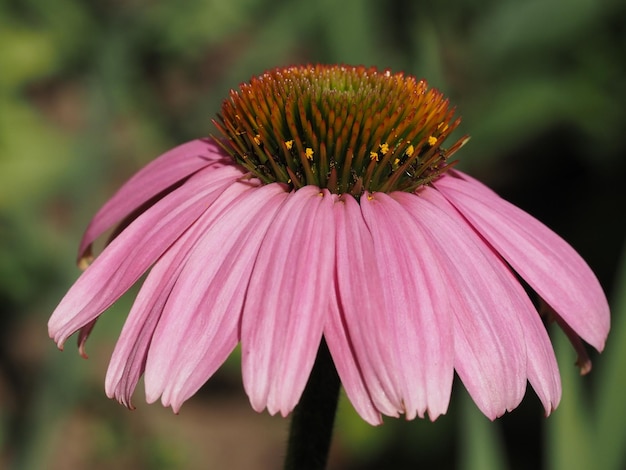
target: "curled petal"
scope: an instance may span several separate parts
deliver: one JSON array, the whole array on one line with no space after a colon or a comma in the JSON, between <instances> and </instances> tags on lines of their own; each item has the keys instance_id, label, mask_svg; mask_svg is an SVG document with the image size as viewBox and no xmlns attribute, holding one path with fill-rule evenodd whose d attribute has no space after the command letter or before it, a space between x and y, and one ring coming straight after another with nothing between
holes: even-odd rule
<instances>
[{"instance_id":1,"label":"curled petal","mask_svg":"<svg viewBox=\"0 0 626 470\"><path fill-rule=\"evenodd\" d=\"M603 349L610 326L609 306L603 291L596 277L586 263L571 246L540 222L525 212L501 198L479 182L457 171L458 177L447 175L436 182L435 186L494 248L571 327L580 336L599 351Z\"/></svg>"},{"instance_id":2,"label":"curled petal","mask_svg":"<svg viewBox=\"0 0 626 470\"><path fill-rule=\"evenodd\" d=\"M245 301L242 323L242 365L244 386L254 409L259 411L267 407L271 414L279 412L285 417L297 404L310 374L320 343L332 288L334 257L334 231L333 208L335 196L314 186L305 186L289 195L265 236L255 263Z\"/></svg>"}]
</instances>

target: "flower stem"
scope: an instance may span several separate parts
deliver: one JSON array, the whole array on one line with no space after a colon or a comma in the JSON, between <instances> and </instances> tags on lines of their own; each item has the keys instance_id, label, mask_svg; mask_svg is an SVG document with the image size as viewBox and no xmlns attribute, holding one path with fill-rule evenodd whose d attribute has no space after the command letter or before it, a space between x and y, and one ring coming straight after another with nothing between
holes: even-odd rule
<instances>
[{"instance_id":1,"label":"flower stem","mask_svg":"<svg viewBox=\"0 0 626 470\"><path fill-rule=\"evenodd\" d=\"M293 412L287 454L285 461L285 470L323 470L326 466L331 440L335 415L339 396L340 382L329 351L324 340L322 340L312 371L300 401Z\"/></svg>"}]
</instances>

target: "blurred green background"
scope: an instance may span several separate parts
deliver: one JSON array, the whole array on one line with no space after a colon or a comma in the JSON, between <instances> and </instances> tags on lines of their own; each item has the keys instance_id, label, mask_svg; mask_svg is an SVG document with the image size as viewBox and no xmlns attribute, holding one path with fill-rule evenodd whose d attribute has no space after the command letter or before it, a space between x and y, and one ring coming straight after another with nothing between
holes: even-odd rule
<instances>
[{"instance_id":1,"label":"blurred green background","mask_svg":"<svg viewBox=\"0 0 626 470\"><path fill-rule=\"evenodd\" d=\"M0 469L141 469L200 468L279 469L285 446L288 420L253 412L242 389L236 356L176 415L158 405L146 405L141 390L135 398L137 410L131 412L105 397L102 386L107 363L134 294L127 295L101 319L88 345L89 361L81 360L70 341L62 354L47 337L46 319L79 273L74 263L78 241L90 217L128 176L163 151L180 143L213 132L211 122L228 90L269 68L282 65L319 62L374 65L422 77L449 96L464 119L459 132L472 134L472 141L458 154L463 168L554 228L585 257L599 277L612 303L613 328L604 354L593 354L594 371L582 379L574 366L575 356L560 331L551 330L563 376L563 398L560 407L547 421L532 390L518 409L493 423L481 416L460 384L456 384L449 413L436 422L391 420L376 429L359 420L346 399L341 403L331 457L331 469L365 470L382 468L495 469L620 469L626 466L626 269L624 252L626 192L626 2L615 0L566 0L417 2L406 0L188 0L171 3L146 0L0 0Z\"/></svg>"}]
</instances>

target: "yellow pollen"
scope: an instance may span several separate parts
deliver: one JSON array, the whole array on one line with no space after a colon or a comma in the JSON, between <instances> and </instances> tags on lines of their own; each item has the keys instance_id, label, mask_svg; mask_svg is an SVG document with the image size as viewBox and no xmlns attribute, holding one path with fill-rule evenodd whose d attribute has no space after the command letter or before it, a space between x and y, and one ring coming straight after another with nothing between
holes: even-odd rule
<instances>
[{"instance_id":1,"label":"yellow pollen","mask_svg":"<svg viewBox=\"0 0 626 470\"><path fill-rule=\"evenodd\" d=\"M360 201L363 194L390 193L396 191L413 193L419 188L436 180L453 166L447 158L463 146L463 138L449 147L443 142L460 122L445 96L422 80L400 73L394 74L374 68L310 64L269 70L230 92L214 122L222 138L214 138L217 145L262 184L285 183L293 191L311 184L336 197L349 195Z\"/></svg>"}]
</instances>

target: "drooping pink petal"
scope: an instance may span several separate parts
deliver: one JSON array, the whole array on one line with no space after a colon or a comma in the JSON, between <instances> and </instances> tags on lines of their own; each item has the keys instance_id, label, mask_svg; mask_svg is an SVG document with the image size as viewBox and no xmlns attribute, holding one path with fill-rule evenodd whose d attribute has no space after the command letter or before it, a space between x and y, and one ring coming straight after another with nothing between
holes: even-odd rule
<instances>
[{"instance_id":1,"label":"drooping pink petal","mask_svg":"<svg viewBox=\"0 0 626 470\"><path fill-rule=\"evenodd\" d=\"M297 404L310 374L321 340L332 287L335 248L333 210L335 196L314 186L305 186L291 194L275 218L260 248L250 281L243 312L241 337L243 382L253 408L259 412L266 407L271 414L279 412L285 417Z\"/></svg>"},{"instance_id":2,"label":"drooping pink petal","mask_svg":"<svg viewBox=\"0 0 626 470\"><path fill-rule=\"evenodd\" d=\"M451 205L435 190L424 188L418 196L405 193L393 193L393 197L407 209L429 237L431 246L438 247L440 260L446 277L454 315L455 368L476 404L487 417L493 419L518 405L525 393L527 374L527 357L525 331L528 316L535 312L531 302L508 268L462 219Z\"/></svg>"},{"instance_id":3,"label":"drooping pink petal","mask_svg":"<svg viewBox=\"0 0 626 470\"><path fill-rule=\"evenodd\" d=\"M239 341L240 317L249 279L262 240L277 211L287 197L286 189L280 184L270 184L248 191L231 203L221 218L206 231L191 252L171 293L154 334L146 362L145 379L147 401L152 402L161 397L162 403L178 411L183 402L196 392L227 358Z\"/></svg>"},{"instance_id":4,"label":"drooping pink petal","mask_svg":"<svg viewBox=\"0 0 626 470\"><path fill-rule=\"evenodd\" d=\"M539 398L544 408L547 417L559 404L562 392L560 375L558 366L553 348L546 330L539 316L534 312L529 312L525 311L519 312L528 316L524 324L528 357L527 362L527 368L528 380Z\"/></svg>"},{"instance_id":5,"label":"drooping pink petal","mask_svg":"<svg viewBox=\"0 0 626 470\"><path fill-rule=\"evenodd\" d=\"M521 322L526 344L527 362L527 371L528 379L544 406L547 415L559 404L561 396L561 386L559 370L553 348L544 326L521 285L508 268L503 272L505 284L509 284L510 294L520 300L523 306L515 311L519 316ZM435 191L429 190L426 195L430 200L444 210L453 212L450 204ZM487 257L494 252L486 249L481 237L479 244ZM502 259L497 255L498 260Z\"/></svg>"},{"instance_id":6,"label":"drooping pink petal","mask_svg":"<svg viewBox=\"0 0 626 470\"><path fill-rule=\"evenodd\" d=\"M387 339L391 337L388 333L389 325L385 318L387 311L383 299L383 283L378 271L374 251L374 240L365 222L358 202L351 195L344 195L335 205L334 210L336 229L336 286L340 310L342 317L337 323L342 323L346 335L350 341L371 399L377 410L386 415L397 417L403 410L400 382L395 364L389 364L386 350L389 346ZM331 340L329 348L333 357L338 353Z\"/></svg>"},{"instance_id":7,"label":"drooping pink petal","mask_svg":"<svg viewBox=\"0 0 626 470\"><path fill-rule=\"evenodd\" d=\"M181 145L169 151L152 161L132 176L96 214L92 219L84 234L79 247L79 263L82 258L89 256L93 242L107 230L130 214L151 199L178 182L199 170L224 158L224 154L217 145L206 139L197 139Z\"/></svg>"},{"instance_id":8,"label":"drooping pink petal","mask_svg":"<svg viewBox=\"0 0 626 470\"><path fill-rule=\"evenodd\" d=\"M388 360L397 368L403 381L402 397L407 419L414 419L417 414L422 418L427 410L431 420L446 412L449 403L454 369L454 342L448 295L442 274L438 268L438 256L410 215L397 201L383 193L365 194L361 197L361 207L365 221L373 237L377 267L384 284L383 294L391 336L387 338L387 350L394 353Z\"/></svg>"},{"instance_id":9,"label":"drooping pink petal","mask_svg":"<svg viewBox=\"0 0 626 470\"><path fill-rule=\"evenodd\" d=\"M109 245L105 251L83 273L64 297L50 318L48 325L50 335L60 347L70 335L90 322L111 305L126 291L211 204L222 195L227 187L231 185L242 175L237 168L225 166L217 169L211 168L202 170L189 179L185 184L165 197L141 215Z\"/></svg>"},{"instance_id":10,"label":"drooping pink petal","mask_svg":"<svg viewBox=\"0 0 626 470\"><path fill-rule=\"evenodd\" d=\"M327 318L324 327L324 336L343 387L349 400L359 415L367 422L373 425L382 425L382 419L371 398L352 345L352 342L348 335L348 330L338 304L337 296L334 291L331 299Z\"/></svg>"},{"instance_id":11,"label":"drooping pink petal","mask_svg":"<svg viewBox=\"0 0 626 470\"><path fill-rule=\"evenodd\" d=\"M179 271L174 263L181 263L185 255L180 249L170 248L151 270L138 295L129 313L112 355L105 380L105 390L108 397L116 399L127 407L132 408L132 396L139 380L144 371L146 357L154 332Z\"/></svg>"},{"instance_id":12,"label":"drooping pink petal","mask_svg":"<svg viewBox=\"0 0 626 470\"><path fill-rule=\"evenodd\" d=\"M518 297L522 302L522 307L512 313L517 314L521 322L526 346L527 359L526 363L528 380L544 406L547 415L557 406L561 398L561 380L558 367L550 339L536 311L532 306L523 289L506 266L493 260L490 264L496 269L503 269L504 288L511 289L510 294L514 297ZM453 220L457 219L459 223L459 233L465 233L466 238L478 240L477 245L488 259L494 258L492 253L476 235L469 235L472 231L463 218L459 218L451 204L435 190L427 188L419 194L422 199L431 203L444 213L453 214Z\"/></svg>"},{"instance_id":13,"label":"drooping pink petal","mask_svg":"<svg viewBox=\"0 0 626 470\"><path fill-rule=\"evenodd\" d=\"M225 209L244 192L252 190L247 183L234 183L227 194L223 196L190 227L165 253L154 265L142 286L128 316L117 343L110 362L105 382L105 389L108 396L116 399L127 406L131 407L131 398L137 383L144 371L147 354L159 319L173 288L195 245L216 220L223 215Z\"/></svg>"},{"instance_id":14,"label":"drooping pink petal","mask_svg":"<svg viewBox=\"0 0 626 470\"><path fill-rule=\"evenodd\" d=\"M506 260L557 313L586 341L600 351L603 349L610 326L609 306L603 291L596 277L587 264L570 245L536 219L498 196L492 191L477 181L459 172L455 172L459 177L447 175L436 182L435 186L459 211L472 225Z\"/></svg>"}]
</instances>

